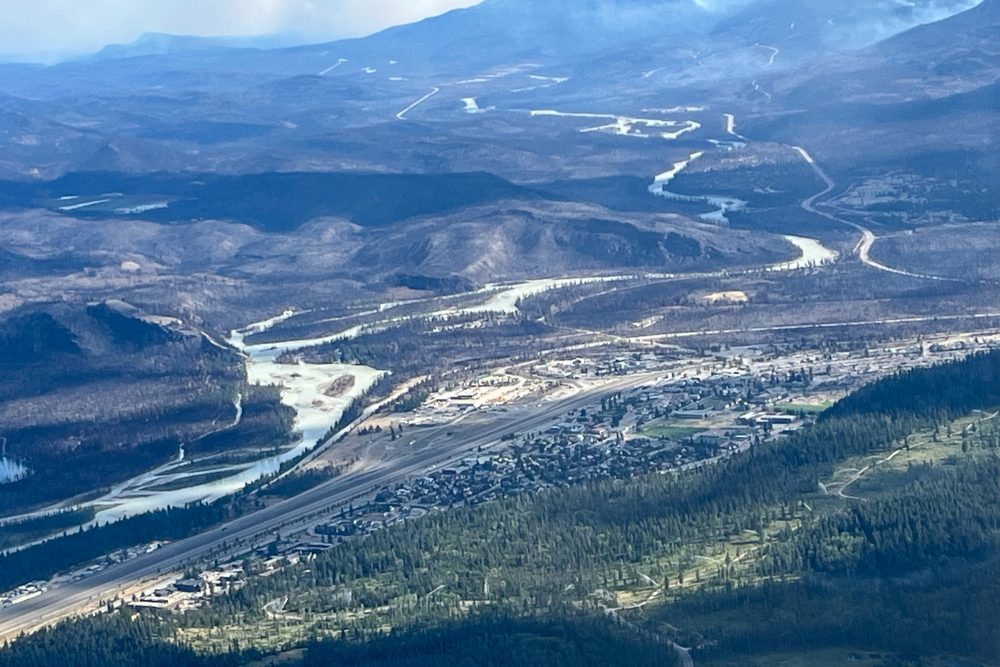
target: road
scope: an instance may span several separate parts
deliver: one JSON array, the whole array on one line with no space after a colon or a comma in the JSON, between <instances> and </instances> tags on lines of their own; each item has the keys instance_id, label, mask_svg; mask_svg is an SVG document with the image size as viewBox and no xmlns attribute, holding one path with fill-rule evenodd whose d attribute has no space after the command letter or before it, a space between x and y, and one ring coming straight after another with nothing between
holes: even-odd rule
<instances>
[{"instance_id":1,"label":"road","mask_svg":"<svg viewBox=\"0 0 1000 667\"><path fill-rule=\"evenodd\" d=\"M337 62L330 66L319 72L318 76L324 76L328 74L332 71L338 68L347 62L347 60L340 58Z\"/></svg>"},{"instance_id":2,"label":"road","mask_svg":"<svg viewBox=\"0 0 1000 667\"><path fill-rule=\"evenodd\" d=\"M871 258L870 253L877 238L871 230L857 223L833 215L816 207L817 201L831 193L836 188L836 183L816 161L806 149L800 146L792 146L798 152L825 184L825 189L803 201L801 207L808 212L852 228L859 232L862 236L854 250L862 263L875 270L918 279L947 282L962 282L957 279L927 274L917 273L891 267Z\"/></svg>"},{"instance_id":3,"label":"road","mask_svg":"<svg viewBox=\"0 0 1000 667\"><path fill-rule=\"evenodd\" d=\"M1000 312L990 312L949 315L904 317L866 320L854 320L819 323L807 323L754 327L664 333L633 337L627 339L634 342L648 342L704 336L758 333L767 333L861 327L950 321L1000 319Z\"/></svg>"},{"instance_id":4,"label":"road","mask_svg":"<svg viewBox=\"0 0 1000 667\"><path fill-rule=\"evenodd\" d=\"M425 102L439 93L441 89L435 86L431 91L395 115L398 120L405 120L406 114Z\"/></svg>"},{"instance_id":5,"label":"road","mask_svg":"<svg viewBox=\"0 0 1000 667\"><path fill-rule=\"evenodd\" d=\"M616 378L567 398L542 402L514 410L485 423L473 424L466 420L459 426L447 425L421 429L410 429L404 437L413 443L391 460L380 461L357 471L340 476L297 496L236 519L224 525L189 538L168 544L155 551L107 568L80 581L60 583L38 597L0 611L0 642L13 639L22 633L29 633L98 606L100 601L115 599L141 582L152 581L191 564L225 552L237 542L247 544L278 531L297 521L301 522L357 499L370 496L381 486L424 475L467 457L481 447L494 444L505 434L515 430L519 432L538 431L562 419L567 412L590 405L603 395L647 383L662 376L659 372Z\"/></svg>"},{"instance_id":6,"label":"road","mask_svg":"<svg viewBox=\"0 0 1000 667\"><path fill-rule=\"evenodd\" d=\"M600 603L601 609L616 622L632 631L634 633L658 643L668 645L673 649L679 660L682 667L694 667L694 663L691 654L691 649L681 646L675 642L636 624L627 619L620 614L621 609L610 608Z\"/></svg>"},{"instance_id":7,"label":"road","mask_svg":"<svg viewBox=\"0 0 1000 667\"><path fill-rule=\"evenodd\" d=\"M780 53L780 49L775 47L761 44L757 43L755 46L762 49L767 50L771 52L767 65L768 68L774 65L775 60Z\"/></svg>"}]
</instances>

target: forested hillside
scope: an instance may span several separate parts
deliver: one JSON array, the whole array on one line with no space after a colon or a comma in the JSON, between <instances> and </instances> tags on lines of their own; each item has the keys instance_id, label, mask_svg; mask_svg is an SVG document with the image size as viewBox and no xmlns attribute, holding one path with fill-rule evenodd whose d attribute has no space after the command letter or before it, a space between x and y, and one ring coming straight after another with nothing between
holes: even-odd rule
<instances>
[{"instance_id":1,"label":"forested hillside","mask_svg":"<svg viewBox=\"0 0 1000 667\"><path fill-rule=\"evenodd\" d=\"M89 631L177 642L202 652L306 649L305 664L474 664L506 665L523 651L525 664L546 664L545 647L568 641L567 656L583 646L538 618L553 614L619 618L644 657L664 650L667 636L693 648L696 663L767 651L854 647L891 652L896 660L951 653L987 661L998 653L996 636L985 612L1000 601L996 564L1000 548L1000 430L989 409L1000 404L1000 351L951 364L904 373L875 384L842 401L810 427L763 444L740 457L687 473L587 484L438 513L341 544L311 562L264 577L198 611L159 624L151 617L129 627L104 619L81 621L45 634L45 640L22 642L0 653L0 665L43 664L18 661L49 652ZM498 649L480 619L464 630L471 641L456 646L453 622L479 610L504 608L512 614L496 630L511 635L505 654L490 663ZM283 618L269 617L262 609L269 600L288 597ZM919 452L937 458L889 470L888 464ZM847 469L859 472L835 494L829 481ZM405 632L388 640L377 639L389 629ZM391 662L405 652L408 662Z\"/></svg>"}]
</instances>

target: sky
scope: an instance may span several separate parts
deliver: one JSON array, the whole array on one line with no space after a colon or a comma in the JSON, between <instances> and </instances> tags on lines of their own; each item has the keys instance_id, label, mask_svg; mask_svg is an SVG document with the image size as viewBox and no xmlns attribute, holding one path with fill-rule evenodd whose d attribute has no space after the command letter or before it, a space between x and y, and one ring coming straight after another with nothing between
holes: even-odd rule
<instances>
[{"instance_id":1,"label":"sky","mask_svg":"<svg viewBox=\"0 0 1000 667\"><path fill-rule=\"evenodd\" d=\"M312 43L368 34L390 26L414 21L458 8L477 4L482 0L0 0L0 60L32 61L49 63L97 51L107 44L126 44L147 32L220 37L280 36L270 45L281 46L297 43ZM982 0L882 0L883 4L914 8L922 20L935 20ZM721 12L760 0L687 0L707 12ZM878 32L893 33L898 26L889 26L879 32L879 26L870 26ZM641 0L628 0L631 7L645 7ZM670 1L681 2L685 0L648 0L650 5ZM602 0L616 7L614 0ZM620 8L612 13L620 18Z\"/></svg>"},{"instance_id":2,"label":"sky","mask_svg":"<svg viewBox=\"0 0 1000 667\"><path fill-rule=\"evenodd\" d=\"M147 32L208 36L286 35L300 42L315 42L370 33L389 26L411 22L457 8L477 4L479 0L0 0L0 57L7 59L50 61L96 51L108 44L130 42Z\"/></svg>"}]
</instances>

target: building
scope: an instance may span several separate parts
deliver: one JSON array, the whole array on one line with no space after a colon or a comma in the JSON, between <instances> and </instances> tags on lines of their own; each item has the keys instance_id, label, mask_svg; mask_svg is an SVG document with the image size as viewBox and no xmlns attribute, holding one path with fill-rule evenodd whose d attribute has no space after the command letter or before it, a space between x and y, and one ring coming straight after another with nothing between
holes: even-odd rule
<instances>
[{"instance_id":1,"label":"building","mask_svg":"<svg viewBox=\"0 0 1000 667\"><path fill-rule=\"evenodd\" d=\"M200 593L203 591L202 582L196 579L181 579L174 584L174 587L177 591L185 593Z\"/></svg>"}]
</instances>

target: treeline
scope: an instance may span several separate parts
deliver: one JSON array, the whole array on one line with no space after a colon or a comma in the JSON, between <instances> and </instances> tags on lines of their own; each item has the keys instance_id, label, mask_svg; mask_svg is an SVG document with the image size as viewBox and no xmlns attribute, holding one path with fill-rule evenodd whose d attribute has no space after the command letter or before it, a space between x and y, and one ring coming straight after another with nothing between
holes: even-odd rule
<instances>
[{"instance_id":1,"label":"treeline","mask_svg":"<svg viewBox=\"0 0 1000 667\"><path fill-rule=\"evenodd\" d=\"M303 667L437 667L441 665L452 667L670 667L679 663L676 653L669 645L652 643L604 619L575 615L563 615L544 618L524 618L501 613L486 614L427 628L404 631L384 637L312 642L308 645Z\"/></svg>"},{"instance_id":2,"label":"treeline","mask_svg":"<svg viewBox=\"0 0 1000 667\"><path fill-rule=\"evenodd\" d=\"M96 510L92 508L62 511L53 514L26 519L4 525L0 535L0 554L9 549L28 542L45 538L57 532L76 528L91 521L96 514Z\"/></svg>"},{"instance_id":3,"label":"treeline","mask_svg":"<svg viewBox=\"0 0 1000 667\"><path fill-rule=\"evenodd\" d=\"M267 497L288 498L293 497L337 476L337 471L327 468L321 469L311 469L300 472L294 472L264 486L257 491L258 495Z\"/></svg>"},{"instance_id":4,"label":"treeline","mask_svg":"<svg viewBox=\"0 0 1000 667\"><path fill-rule=\"evenodd\" d=\"M693 631L686 641L706 643L694 656L696 663L791 651L816 651L835 647L897 652L907 664L922 664L919 659L944 654L959 655L993 664L1000 653L1000 634L996 630L996 610L1000 604L1000 563L996 559L966 568L942 568L932 577L919 577L908 581L846 578L830 579L807 577L794 581L773 581L758 585L748 585L729 591L698 592L654 613L654 617ZM952 664L970 664L957 660Z\"/></svg>"},{"instance_id":5,"label":"treeline","mask_svg":"<svg viewBox=\"0 0 1000 667\"><path fill-rule=\"evenodd\" d=\"M0 651L0 667L139 667L234 667L245 662L244 657L236 655L200 656L191 650L168 641L172 628L168 620L153 616L117 614L107 614L99 616L65 622L54 629L43 630L20 639Z\"/></svg>"},{"instance_id":6,"label":"treeline","mask_svg":"<svg viewBox=\"0 0 1000 667\"><path fill-rule=\"evenodd\" d=\"M976 353L959 362L940 364L930 368L906 370L856 391L833 406L822 415L821 421L853 415L877 414L893 418L911 415L931 417L943 422L979 409L997 407L1000 390L1000 350Z\"/></svg>"},{"instance_id":7,"label":"treeline","mask_svg":"<svg viewBox=\"0 0 1000 667\"><path fill-rule=\"evenodd\" d=\"M967 462L956 467L938 468L926 467L919 479L892 496L854 504L847 510L823 518L813 526L771 547L761 565L762 574L813 572L844 576L871 577L897 577L932 566L943 567L952 561L979 561L997 552L1000 547L1000 460L994 456L982 461Z\"/></svg>"},{"instance_id":8,"label":"treeline","mask_svg":"<svg viewBox=\"0 0 1000 667\"><path fill-rule=\"evenodd\" d=\"M377 368L390 368L400 376L408 377L445 372L460 366L485 369L494 360L525 360L537 357L537 351L563 345L565 341L552 339L556 331L545 325L519 316L497 313L478 313L474 315L463 315L406 321L390 329L366 331L354 338L332 342L296 354L313 363L358 363Z\"/></svg>"},{"instance_id":9,"label":"treeline","mask_svg":"<svg viewBox=\"0 0 1000 667\"><path fill-rule=\"evenodd\" d=\"M438 386L438 381L432 377L416 384L412 387L404 394L389 404L383 407L383 412L394 413L404 413L413 411L422 405L433 392L437 390Z\"/></svg>"},{"instance_id":10,"label":"treeline","mask_svg":"<svg viewBox=\"0 0 1000 667\"><path fill-rule=\"evenodd\" d=\"M32 547L0 556L0 592L30 581L48 579L56 574L124 548L159 540L174 540L189 536L232 517L237 510L231 501L221 500L212 504L198 504L180 508L170 508L147 513L110 524L83 529Z\"/></svg>"},{"instance_id":11,"label":"treeline","mask_svg":"<svg viewBox=\"0 0 1000 667\"><path fill-rule=\"evenodd\" d=\"M361 417L372 398L373 393L381 391L389 391L395 379L393 375L386 374L377 380L366 395L352 398L338 419L316 443L318 447L332 438Z\"/></svg>"},{"instance_id":12,"label":"treeline","mask_svg":"<svg viewBox=\"0 0 1000 667\"><path fill-rule=\"evenodd\" d=\"M242 414L239 424L230 427L225 420L231 418L229 414L222 420L216 431L186 443L185 447L189 454L230 451L237 452L242 450L277 449L291 442L295 410L281 402L280 389L275 386L267 386L246 384L242 389Z\"/></svg>"}]
</instances>

